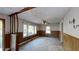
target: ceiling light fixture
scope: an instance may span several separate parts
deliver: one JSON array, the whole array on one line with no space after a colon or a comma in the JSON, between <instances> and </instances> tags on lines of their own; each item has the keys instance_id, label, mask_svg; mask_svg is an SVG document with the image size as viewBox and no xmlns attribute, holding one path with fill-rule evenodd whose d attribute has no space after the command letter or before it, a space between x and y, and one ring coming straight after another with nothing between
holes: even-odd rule
<instances>
[{"instance_id":1,"label":"ceiling light fixture","mask_svg":"<svg viewBox=\"0 0 79 59\"><path fill-rule=\"evenodd\" d=\"M43 20L43 24L47 24L46 20Z\"/></svg>"}]
</instances>

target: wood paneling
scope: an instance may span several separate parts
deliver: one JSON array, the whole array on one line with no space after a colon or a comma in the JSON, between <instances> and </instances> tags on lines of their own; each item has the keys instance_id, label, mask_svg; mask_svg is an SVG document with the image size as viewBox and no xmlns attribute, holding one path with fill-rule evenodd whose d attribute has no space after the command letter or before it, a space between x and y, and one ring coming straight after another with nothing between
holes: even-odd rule
<instances>
[{"instance_id":1,"label":"wood paneling","mask_svg":"<svg viewBox=\"0 0 79 59\"><path fill-rule=\"evenodd\" d=\"M4 50L7 48L12 48L10 47L11 43L11 38L10 34L5 34L4 39Z\"/></svg>"},{"instance_id":2,"label":"wood paneling","mask_svg":"<svg viewBox=\"0 0 79 59\"><path fill-rule=\"evenodd\" d=\"M59 38L60 32L58 31L51 31L51 32L50 36L54 37ZM46 36L48 35L44 32L46 31L39 30L41 31L37 31L38 35L41 36Z\"/></svg>"},{"instance_id":3,"label":"wood paneling","mask_svg":"<svg viewBox=\"0 0 79 59\"><path fill-rule=\"evenodd\" d=\"M16 51L20 50L19 49L19 45L18 45L21 40L22 43L23 37L23 33L21 32L17 32L16 35Z\"/></svg>"},{"instance_id":4,"label":"wood paneling","mask_svg":"<svg viewBox=\"0 0 79 59\"><path fill-rule=\"evenodd\" d=\"M45 36L45 31L39 30L41 31L37 31L38 36Z\"/></svg>"},{"instance_id":5,"label":"wood paneling","mask_svg":"<svg viewBox=\"0 0 79 59\"><path fill-rule=\"evenodd\" d=\"M63 33L64 35L64 50L69 51L79 51L79 38L74 37L70 35Z\"/></svg>"},{"instance_id":6,"label":"wood paneling","mask_svg":"<svg viewBox=\"0 0 79 59\"><path fill-rule=\"evenodd\" d=\"M18 42L16 43L20 44L18 43L23 42L23 32L19 32L17 33L17 37L18 41L17 39Z\"/></svg>"},{"instance_id":7,"label":"wood paneling","mask_svg":"<svg viewBox=\"0 0 79 59\"><path fill-rule=\"evenodd\" d=\"M51 35L54 37L59 38L60 32L58 31L51 31Z\"/></svg>"},{"instance_id":8,"label":"wood paneling","mask_svg":"<svg viewBox=\"0 0 79 59\"><path fill-rule=\"evenodd\" d=\"M21 36L19 40L19 43L21 43L28 40L33 38L39 35L35 34L37 35L33 35L23 38L23 34L21 32L20 35Z\"/></svg>"}]
</instances>

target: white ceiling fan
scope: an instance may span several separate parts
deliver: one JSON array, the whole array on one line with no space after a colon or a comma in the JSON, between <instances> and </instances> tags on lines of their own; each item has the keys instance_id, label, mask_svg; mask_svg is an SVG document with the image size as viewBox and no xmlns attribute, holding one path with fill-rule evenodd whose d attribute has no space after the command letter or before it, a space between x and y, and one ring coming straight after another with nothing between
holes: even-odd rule
<instances>
[{"instance_id":1,"label":"white ceiling fan","mask_svg":"<svg viewBox=\"0 0 79 59\"><path fill-rule=\"evenodd\" d=\"M45 17L42 22L44 24L52 24L47 21L48 18L45 19Z\"/></svg>"}]
</instances>

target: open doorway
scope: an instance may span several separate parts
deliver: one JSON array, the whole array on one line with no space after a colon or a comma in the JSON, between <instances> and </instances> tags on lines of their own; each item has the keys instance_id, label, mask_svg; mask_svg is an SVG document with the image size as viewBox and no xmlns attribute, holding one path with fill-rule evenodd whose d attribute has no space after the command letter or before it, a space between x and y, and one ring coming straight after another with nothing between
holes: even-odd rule
<instances>
[{"instance_id":1,"label":"open doorway","mask_svg":"<svg viewBox=\"0 0 79 59\"><path fill-rule=\"evenodd\" d=\"M3 41L4 37L4 20L2 19L0 19L0 51L4 50L3 49L3 43L4 39Z\"/></svg>"}]
</instances>

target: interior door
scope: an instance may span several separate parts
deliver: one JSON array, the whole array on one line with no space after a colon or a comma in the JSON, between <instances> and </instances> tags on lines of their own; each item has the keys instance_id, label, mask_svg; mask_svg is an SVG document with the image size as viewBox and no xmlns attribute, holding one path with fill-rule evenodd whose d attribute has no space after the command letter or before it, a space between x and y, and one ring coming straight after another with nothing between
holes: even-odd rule
<instances>
[{"instance_id":1,"label":"interior door","mask_svg":"<svg viewBox=\"0 0 79 59\"><path fill-rule=\"evenodd\" d=\"M3 22L4 21L0 20L0 51L4 50L3 49L3 45L2 47L3 43Z\"/></svg>"}]
</instances>

